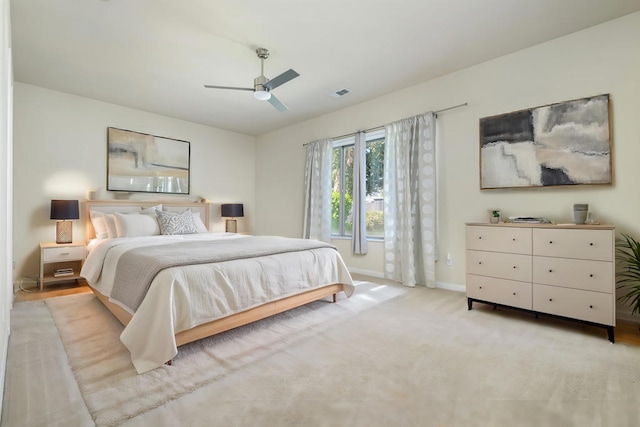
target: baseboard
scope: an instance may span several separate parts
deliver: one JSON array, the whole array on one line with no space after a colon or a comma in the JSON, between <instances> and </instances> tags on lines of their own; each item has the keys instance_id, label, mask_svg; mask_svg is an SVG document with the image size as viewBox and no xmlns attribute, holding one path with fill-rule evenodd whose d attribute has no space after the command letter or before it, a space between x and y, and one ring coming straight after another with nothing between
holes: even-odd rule
<instances>
[{"instance_id":1,"label":"baseboard","mask_svg":"<svg viewBox=\"0 0 640 427\"><path fill-rule=\"evenodd\" d=\"M453 291L466 293L466 287L465 285L455 284L436 281L436 288L441 289L449 290Z\"/></svg>"},{"instance_id":2,"label":"baseboard","mask_svg":"<svg viewBox=\"0 0 640 427\"><path fill-rule=\"evenodd\" d=\"M437 281L436 284L436 288L441 289L454 291L459 292L466 292L466 286L464 285L443 282ZM379 272L368 270L353 268L349 268L349 271L352 273L365 275L373 277L385 279L384 274Z\"/></svg>"},{"instance_id":3,"label":"baseboard","mask_svg":"<svg viewBox=\"0 0 640 427\"><path fill-rule=\"evenodd\" d=\"M379 272L361 269L353 268L349 268L349 271L352 273L365 275L373 277L385 279L384 274Z\"/></svg>"}]
</instances>

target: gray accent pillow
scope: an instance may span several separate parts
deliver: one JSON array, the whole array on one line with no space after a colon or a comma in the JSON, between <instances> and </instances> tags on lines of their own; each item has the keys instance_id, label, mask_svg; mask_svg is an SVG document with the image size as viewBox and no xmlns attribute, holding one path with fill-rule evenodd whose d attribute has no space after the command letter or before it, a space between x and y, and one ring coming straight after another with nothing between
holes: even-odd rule
<instances>
[{"instance_id":1,"label":"gray accent pillow","mask_svg":"<svg viewBox=\"0 0 640 427\"><path fill-rule=\"evenodd\" d=\"M197 233L196 225L193 219L193 215L191 209L187 209L181 213L167 212L159 210L156 210L159 227L162 235L170 235L193 234Z\"/></svg>"}]
</instances>

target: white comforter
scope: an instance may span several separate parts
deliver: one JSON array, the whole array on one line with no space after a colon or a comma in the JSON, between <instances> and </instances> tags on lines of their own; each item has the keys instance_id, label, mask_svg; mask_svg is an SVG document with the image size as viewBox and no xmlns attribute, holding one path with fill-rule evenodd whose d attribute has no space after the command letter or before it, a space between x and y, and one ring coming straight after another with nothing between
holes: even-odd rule
<instances>
[{"instance_id":1,"label":"white comforter","mask_svg":"<svg viewBox=\"0 0 640 427\"><path fill-rule=\"evenodd\" d=\"M352 280L338 252L330 247L312 250L210 264L175 267L163 270L154 279L144 300L121 335L121 340L131 353L132 361L139 374L160 366L177 354L175 334L201 324L252 308L268 302L334 283L345 283L345 292L349 297L353 292ZM102 240L93 243L81 273L92 287L106 296L110 296L117 263L121 255L129 249L169 242L191 239L203 240L240 239L245 236L234 234L207 234L173 236L153 236Z\"/></svg>"}]
</instances>

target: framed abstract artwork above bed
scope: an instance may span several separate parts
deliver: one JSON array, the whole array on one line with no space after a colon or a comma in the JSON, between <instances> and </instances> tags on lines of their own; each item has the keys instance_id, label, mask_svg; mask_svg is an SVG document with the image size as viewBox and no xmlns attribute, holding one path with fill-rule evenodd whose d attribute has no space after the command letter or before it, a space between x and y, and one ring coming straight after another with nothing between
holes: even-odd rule
<instances>
[{"instance_id":1,"label":"framed abstract artwork above bed","mask_svg":"<svg viewBox=\"0 0 640 427\"><path fill-rule=\"evenodd\" d=\"M560 186L592 184L612 184L611 147L609 125L609 94L552 104L484 118L479 120L480 140L480 189Z\"/></svg>"},{"instance_id":2,"label":"framed abstract artwork above bed","mask_svg":"<svg viewBox=\"0 0 640 427\"><path fill-rule=\"evenodd\" d=\"M107 191L189 194L190 162L190 142L157 136L138 132L109 127L107 131L108 158L107 163Z\"/></svg>"}]
</instances>

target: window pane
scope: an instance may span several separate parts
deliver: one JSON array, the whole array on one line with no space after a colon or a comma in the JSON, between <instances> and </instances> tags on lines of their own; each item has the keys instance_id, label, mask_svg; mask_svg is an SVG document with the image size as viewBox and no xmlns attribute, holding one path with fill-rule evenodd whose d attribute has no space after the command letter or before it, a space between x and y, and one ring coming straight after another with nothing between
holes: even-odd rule
<instances>
[{"instance_id":1,"label":"window pane","mask_svg":"<svg viewBox=\"0 0 640 427\"><path fill-rule=\"evenodd\" d=\"M332 201L332 234L340 234L340 202L341 180L341 147L336 147L333 149L332 164L332 195L331 193Z\"/></svg>"},{"instance_id":2,"label":"window pane","mask_svg":"<svg viewBox=\"0 0 640 427\"><path fill-rule=\"evenodd\" d=\"M384 149L385 138L379 138L367 142L366 165L367 186L366 197L366 231L368 237L384 237L384 218L383 195Z\"/></svg>"},{"instance_id":3,"label":"window pane","mask_svg":"<svg viewBox=\"0 0 640 427\"><path fill-rule=\"evenodd\" d=\"M354 145L343 147L345 159L344 188L344 235L348 236L352 236L353 216L353 173L354 151Z\"/></svg>"}]
</instances>

